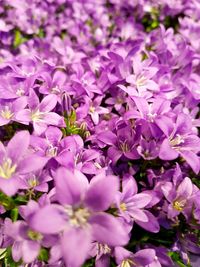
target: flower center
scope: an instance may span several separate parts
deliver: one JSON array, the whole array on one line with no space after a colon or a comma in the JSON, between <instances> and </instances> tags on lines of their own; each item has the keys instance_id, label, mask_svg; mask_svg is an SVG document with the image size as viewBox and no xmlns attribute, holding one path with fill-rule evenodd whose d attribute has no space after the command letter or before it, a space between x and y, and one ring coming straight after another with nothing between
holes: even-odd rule
<instances>
[{"instance_id":1,"label":"flower center","mask_svg":"<svg viewBox=\"0 0 200 267\"><path fill-rule=\"evenodd\" d=\"M11 119L12 116L14 115L11 111L8 106L5 106L5 109L1 111L1 115L3 118L8 120Z\"/></svg>"},{"instance_id":2,"label":"flower center","mask_svg":"<svg viewBox=\"0 0 200 267\"><path fill-rule=\"evenodd\" d=\"M174 209L179 210L177 211L182 211L184 209L186 202L185 200L179 201L175 200L177 201L174 201L173 205Z\"/></svg>"},{"instance_id":3,"label":"flower center","mask_svg":"<svg viewBox=\"0 0 200 267\"><path fill-rule=\"evenodd\" d=\"M127 207L125 203L121 203L120 206L120 208L123 212L127 210Z\"/></svg>"},{"instance_id":4,"label":"flower center","mask_svg":"<svg viewBox=\"0 0 200 267\"><path fill-rule=\"evenodd\" d=\"M74 210L72 207L67 207L66 210L69 217L69 222L72 226L81 227L86 226L88 221L88 219L90 215L90 214L87 208L79 208Z\"/></svg>"},{"instance_id":5,"label":"flower center","mask_svg":"<svg viewBox=\"0 0 200 267\"><path fill-rule=\"evenodd\" d=\"M139 87L144 86L146 84L147 80L145 76L139 76L136 81L136 86Z\"/></svg>"},{"instance_id":6,"label":"flower center","mask_svg":"<svg viewBox=\"0 0 200 267\"><path fill-rule=\"evenodd\" d=\"M25 93L26 92L22 89L20 88L16 91L16 95L19 96L23 96Z\"/></svg>"},{"instance_id":7,"label":"flower center","mask_svg":"<svg viewBox=\"0 0 200 267\"><path fill-rule=\"evenodd\" d=\"M51 89L51 93L57 94L60 93L60 87L59 89L58 85L57 85Z\"/></svg>"},{"instance_id":8,"label":"flower center","mask_svg":"<svg viewBox=\"0 0 200 267\"><path fill-rule=\"evenodd\" d=\"M30 239L33 240L39 241L43 239L43 238L42 234L41 234L37 232L32 230L28 230L27 234Z\"/></svg>"},{"instance_id":9,"label":"flower center","mask_svg":"<svg viewBox=\"0 0 200 267\"><path fill-rule=\"evenodd\" d=\"M184 139L180 136L182 135L176 134L175 138L171 140L170 141L171 146L173 146L173 147L177 145L181 145L179 144L184 143Z\"/></svg>"},{"instance_id":10,"label":"flower center","mask_svg":"<svg viewBox=\"0 0 200 267\"><path fill-rule=\"evenodd\" d=\"M46 156L50 156L53 157L57 156L58 148L53 146L54 145L50 145L47 150L46 152Z\"/></svg>"},{"instance_id":11,"label":"flower center","mask_svg":"<svg viewBox=\"0 0 200 267\"><path fill-rule=\"evenodd\" d=\"M95 107L91 106L89 110L91 112L89 113L94 113L95 111Z\"/></svg>"},{"instance_id":12,"label":"flower center","mask_svg":"<svg viewBox=\"0 0 200 267\"><path fill-rule=\"evenodd\" d=\"M130 151L130 150L127 140L123 141L125 142L120 142L119 147L122 152L126 152Z\"/></svg>"},{"instance_id":13,"label":"flower center","mask_svg":"<svg viewBox=\"0 0 200 267\"><path fill-rule=\"evenodd\" d=\"M31 120L34 121L41 121L43 117L43 113L38 110L34 111L32 111L31 114Z\"/></svg>"},{"instance_id":14,"label":"flower center","mask_svg":"<svg viewBox=\"0 0 200 267\"><path fill-rule=\"evenodd\" d=\"M121 267L131 267L134 263L132 260L128 259L124 260L123 260L120 266Z\"/></svg>"},{"instance_id":15,"label":"flower center","mask_svg":"<svg viewBox=\"0 0 200 267\"><path fill-rule=\"evenodd\" d=\"M38 181L35 175L33 175L30 179L29 177L28 183L31 188L33 188L37 186L38 185Z\"/></svg>"},{"instance_id":16,"label":"flower center","mask_svg":"<svg viewBox=\"0 0 200 267\"><path fill-rule=\"evenodd\" d=\"M111 252L111 250L109 246L105 244L103 244L97 243L97 250L98 250L97 254L99 255L106 254L110 254Z\"/></svg>"},{"instance_id":17,"label":"flower center","mask_svg":"<svg viewBox=\"0 0 200 267\"><path fill-rule=\"evenodd\" d=\"M12 177L12 176L15 172L17 166L16 164L12 165L12 160L10 158L6 158L5 160L4 158L2 165L0 165L0 177L5 178L3 179L8 179Z\"/></svg>"}]
</instances>

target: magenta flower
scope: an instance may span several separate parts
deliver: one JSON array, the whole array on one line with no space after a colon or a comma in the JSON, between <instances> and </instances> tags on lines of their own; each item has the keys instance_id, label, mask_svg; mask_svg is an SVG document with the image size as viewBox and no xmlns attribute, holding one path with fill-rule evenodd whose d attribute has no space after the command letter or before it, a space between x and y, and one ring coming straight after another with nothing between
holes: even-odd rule
<instances>
[{"instance_id":1,"label":"magenta flower","mask_svg":"<svg viewBox=\"0 0 200 267\"><path fill-rule=\"evenodd\" d=\"M40 209L31 219L31 226L37 231L43 234L51 234L60 233L60 238L62 254L66 264L72 267L79 267L85 260L91 244L92 239L110 246L123 245L127 243L128 239L128 235L118 220L111 215L103 212L108 209L113 201L119 185L117 177L113 176L105 176L102 174L93 178L89 185L87 178L77 170L72 173L63 168L59 168L55 176L56 190L56 195L57 199L60 204L54 204L48 205ZM77 247L81 245L81 250L77 250ZM50 218L44 221L42 218Z\"/></svg>"},{"instance_id":2,"label":"magenta flower","mask_svg":"<svg viewBox=\"0 0 200 267\"><path fill-rule=\"evenodd\" d=\"M107 114L109 113L109 109L108 109L104 107L100 106L101 102L101 98L97 97L97 98L92 101L92 102L90 101L89 113L94 124L97 125L99 123L100 115L103 114Z\"/></svg>"},{"instance_id":3,"label":"magenta flower","mask_svg":"<svg viewBox=\"0 0 200 267\"><path fill-rule=\"evenodd\" d=\"M122 185L122 192L118 192L116 196L116 204L119 211L118 214L128 223L133 222L131 223L135 222L138 224L142 227L151 232L158 232L159 230L159 225L156 218L148 211L144 209L151 202L152 198L151 194L143 192L142 193L138 193L137 183L136 182L132 177L128 176L123 178Z\"/></svg>"},{"instance_id":4,"label":"magenta flower","mask_svg":"<svg viewBox=\"0 0 200 267\"><path fill-rule=\"evenodd\" d=\"M14 195L20 187L20 176L40 169L46 164L47 160L34 154L31 154L28 150L30 139L30 134L26 131L21 131L16 134L9 142L6 147L0 142L0 187L2 191L6 194L10 196Z\"/></svg>"},{"instance_id":5,"label":"magenta flower","mask_svg":"<svg viewBox=\"0 0 200 267\"><path fill-rule=\"evenodd\" d=\"M121 158L121 156L124 156L129 159L137 159L140 157L136 149L137 142L138 142L137 138L137 134L136 134L127 126L117 131L117 134L113 133L114 132L108 131L101 132L97 135L97 139L105 144L110 146L108 149L108 156L112 161L114 165L117 161L117 160Z\"/></svg>"},{"instance_id":6,"label":"magenta flower","mask_svg":"<svg viewBox=\"0 0 200 267\"><path fill-rule=\"evenodd\" d=\"M134 73L126 77L126 82L130 84L129 86L119 85L119 88L126 92L129 96L140 96L145 98L149 98L151 97L153 92L159 91L159 87L157 83L153 79L155 75L158 71L158 68L154 66L151 66L151 64L150 60L149 60L142 61L139 54L133 61L133 71Z\"/></svg>"},{"instance_id":7,"label":"magenta flower","mask_svg":"<svg viewBox=\"0 0 200 267\"><path fill-rule=\"evenodd\" d=\"M44 83L40 86L39 91L43 94L47 95L50 94L54 94L57 96L59 101L60 97L63 93L64 89L66 89L67 77L67 75L63 72L65 71L56 70L51 76L48 72L44 72L42 75L43 79L44 79Z\"/></svg>"},{"instance_id":8,"label":"magenta flower","mask_svg":"<svg viewBox=\"0 0 200 267\"><path fill-rule=\"evenodd\" d=\"M146 249L140 250L134 254L131 252L121 247L116 247L115 250L115 256L117 264L118 264L117 267L126 267L124 266L131 267L137 267L142 266L140 267L145 267L152 263L156 257L155 250L153 249Z\"/></svg>"},{"instance_id":9,"label":"magenta flower","mask_svg":"<svg viewBox=\"0 0 200 267\"><path fill-rule=\"evenodd\" d=\"M6 125L12 121L17 121L16 116L16 115L18 112L26 107L27 103L26 97L21 97L12 101L7 101L0 103L0 126Z\"/></svg>"},{"instance_id":10,"label":"magenta flower","mask_svg":"<svg viewBox=\"0 0 200 267\"><path fill-rule=\"evenodd\" d=\"M188 218L190 214L195 201L195 193L194 186L191 180L187 177L182 180L182 182L177 186L170 182L165 182L163 186L161 187L163 193L165 197L169 203L167 210L168 217L172 219L181 213L183 213Z\"/></svg>"},{"instance_id":11,"label":"magenta flower","mask_svg":"<svg viewBox=\"0 0 200 267\"><path fill-rule=\"evenodd\" d=\"M43 99L40 104L38 96L36 94L33 90L31 90L29 95L28 102L29 109L25 109L19 112L18 113L16 117L18 121L25 124L29 124L29 122L32 122L35 133L39 135L44 132L47 128L48 125L53 125L57 126L64 127L64 119L56 113L55 112L51 112L54 108L56 106L57 100L55 96L53 95L49 95L43 98Z\"/></svg>"},{"instance_id":12,"label":"magenta flower","mask_svg":"<svg viewBox=\"0 0 200 267\"><path fill-rule=\"evenodd\" d=\"M17 262L22 259L24 263L32 263L38 256L40 252L41 247L49 247L53 245L57 242L57 237L52 235L43 235L40 233L35 231L31 228L27 222L30 216L36 212L40 209L40 205L34 201L30 201L26 206L20 206L20 214L27 221L19 220L17 222L11 223L5 228L5 233L13 239L12 251L12 255L13 259Z\"/></svg>"},{"instance_id":13,"label":"magenta flower","mask_svg":"<svg viewBox=\"0 0 200 267\"><path fill-rule=\"evenodd\" d=\"M159 153L159 157L164 160L171 160L176 159L179 155L183 157L197 175L200 169L200 162L199 158L197 154L200 150L200 139L197 135L193 133L191 121L187 115L183 114L179 114L177 117L175 122L170 118L163 116L155 121L165 135L166 137L162 142Z\"/></svg>"}]
</instances>

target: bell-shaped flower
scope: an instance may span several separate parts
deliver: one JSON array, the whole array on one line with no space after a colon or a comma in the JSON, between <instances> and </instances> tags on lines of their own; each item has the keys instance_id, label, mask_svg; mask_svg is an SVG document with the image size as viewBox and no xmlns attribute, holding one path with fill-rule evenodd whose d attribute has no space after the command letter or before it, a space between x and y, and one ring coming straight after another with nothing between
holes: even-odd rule
<instances>
[{"instance_id":1,"label":"bell-shaped flower","mask_svg":"<svg viewBox=\"0 0 200 267\"><path fill-rule=\"evenodd\" d=\"M59 234L60 238L62 255L67 266L76 267L80 267L86 258L90 248L92 240L105 244L109 246L125 245L129 239L127 233L118 219L111 215L105 212L113 202L119 187L119 182L117 177L111 175L106 177L103 173L97 176L93 177L90 184L84 175L78 171L71 172L62 167L57 170L55 179L56 187L56 197L59 203L60 204L50 204L40 209L31 219L31 226L37 231L43 234ZM76 247L80 247L79 251Z\"/></svg>"},{"instance_id":2,"label":"bell-shaped flower","mask_svg":"<svg viewBox=\"0 0 200 267\"><path fill-rule=\"evenodd\" d=\"M37 135L41 134L46 130L48 125L53 125L63 127L65 126L64 121L64 120L61 116L56 113L51 111L55 108L57 101L56 97L53 95L49 95L43 98L43 99L40 104L38 97L35 92L31 89L28 99L28 104L29 108L27 109L22 110L18 113L16 117L18 121L25 124L29 124L31 122L33 125L34 130Z\"/></svg>"},{"instance_id":3,"label":"bell-shaped flower","mask_svg":"<svg viewBox=\"0 0 200 267\"><path fill-rule=\"evenodd\" d=\"M160 129L162 130L166 137L163 140L160 148L159 157L164 160L175 160L178 156L182 156L185 160L190 166L197 175L200 169L200 160L197 154L200 150L200 139L192 130L192 124L190 118L186 114L182 113L177 116L175 123L172 119L165 116L161 116L161 118L157 119L156 122Z\"/></svg>"},{"instance_id":4,"label":"bell-shaped flower","mask_svg":"<svg viewBox=\"0 0 200 267\"><path fill-rule=\"evenodd\" d=\"M118 192L116 196L116 204L119 211L118 212L119 216L121 216L128 223L132 222L136 222L138 224L142 227L151 232L158 232L159 230L159 225L156 218L155 218L153 214L146 210L144 208L150 204L152 197L150 193L145 193L145 191L141 193L138 193L138 189L137 184L134 178L128 175L127 175L123 178L122 183L122 192Z\"/></svg>"},{"instance_id":5,"label":"bell-shaped flower","mask_svg":"<svg viewBox=\"0 0 200 267\"><path fill-rule=\"evenodd\" d=\"M38 156L29 152L28 149L30 141L30 135L28 131L21 131L16 133L12 139L8 143L6 147L0 142L0 189L6 194L11 196L15 194L20 187L21 182L20 181L20 177L28 173L38 170L42 169L45 164L46 164L47 160L43 157Z\"/></svg>"}]
</instances>

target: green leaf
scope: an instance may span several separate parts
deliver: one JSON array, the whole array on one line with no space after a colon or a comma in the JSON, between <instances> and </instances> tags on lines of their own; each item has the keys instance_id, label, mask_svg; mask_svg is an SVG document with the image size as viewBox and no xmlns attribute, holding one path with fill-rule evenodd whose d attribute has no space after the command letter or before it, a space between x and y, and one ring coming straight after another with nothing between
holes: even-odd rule
<instances>
[{"instance_id":1,"label":"green leaf","mask_svg":"<svg viewBox=\"0 0 200 267\"><path fill-rule=\"evenodd\" d=\"M39 33L38 31L37 35L39 38L44 38L45 37L45 33L43 28L39 28Z\"/></svg>"},{"instance_id":2,"label":"green leaf","mask_svg":"<svg viewBox=\"0 0 200 267\"><path fill-rule=\"evenodd\" d=\"M42 261L47 262L49 258L49 253L47 249L43 248L41 248L40 251L38 258L38 260Z\"/></svg>"},{"instance_id":3,"label":"green leaf","mask_svg":"<svg viewBox=\"0 0 200 267\"><path fill-rule=\"evenodd\" d=\"M20 31L21 30L16 29L14 33L14 39L13 46L15 49L19 47L20 45L28 40L28 38L24 37Z\"/></svg>"},{"instance_id":4,"label":"green leaf","mask_svg":"<svg viewBox=\"0 0 200 267\"><path fill-rule=\"evenodd\" d=\"M185 265L182 260L181 256L180 256L179 252L175 251L170 251L168 254L174 262L178 264L178 266L183 267L193 267L189 264Z\"/></svg>"},{"instance_id":5,"label":"green leaf","mask_svg":"<svg viewBox=\"0 0 200 267\"><path fill-rule=\"evenodd\" d=\"M17 221L18 217L18 208L17 207L13 209L12 208L10 216L13 222Z\"/></svg>"},{"instance_id":6,"label":"green leaf","mask_svg":"<svg viewBox=\"0 0 200 267\"><path fill-rule=\"evenodd\" d=\"M95 260L94 259L90 259L84 263L82 267L91 267L95 266Z\"/></svg>"},{"instance_id":7,"label":"green leaf","mask_svg":"<svg viewBox=\"0 0 200 267\"><path fill-rule=\"evenodd\" d=\"M16 262L13 260L11 251L11 247L8 247L6 250L6 254L4 258L4 265L2 266L9 267L17 267L22 266L22 261Z\"/></svg>"},{"instance_id":8,"label":"green leaf","mask_svg":"<svg viewBox=\"0 0 200 267\"><path fill-rule=\"evenodd\" d=\"M13 199L10 197L1 192L0 193L0 205L2 205L6 210L10 210L14 208L15 208L15 204Z\"/></svg>"}]
</instances>

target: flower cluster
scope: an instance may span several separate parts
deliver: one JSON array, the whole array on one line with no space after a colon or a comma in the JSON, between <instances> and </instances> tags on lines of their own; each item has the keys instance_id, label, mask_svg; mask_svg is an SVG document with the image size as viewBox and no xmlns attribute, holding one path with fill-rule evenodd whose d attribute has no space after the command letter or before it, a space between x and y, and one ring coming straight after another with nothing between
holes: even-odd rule
<instances>
[{"instance_id":1,"label":"flower cluster","mask_svg":"<svg viewBox=\"0 0 200 267\"><path fill-rule=\"evenodd\" d=\"M63 0L0 0L0 183L0 265L4 266L97 267L200 267L200 261L200 159L200 48L198 40L200 29L200 5L198 0L172 0L168 1L136 0L87 0L83 1Z\"/></svg>"}]
</instances>

